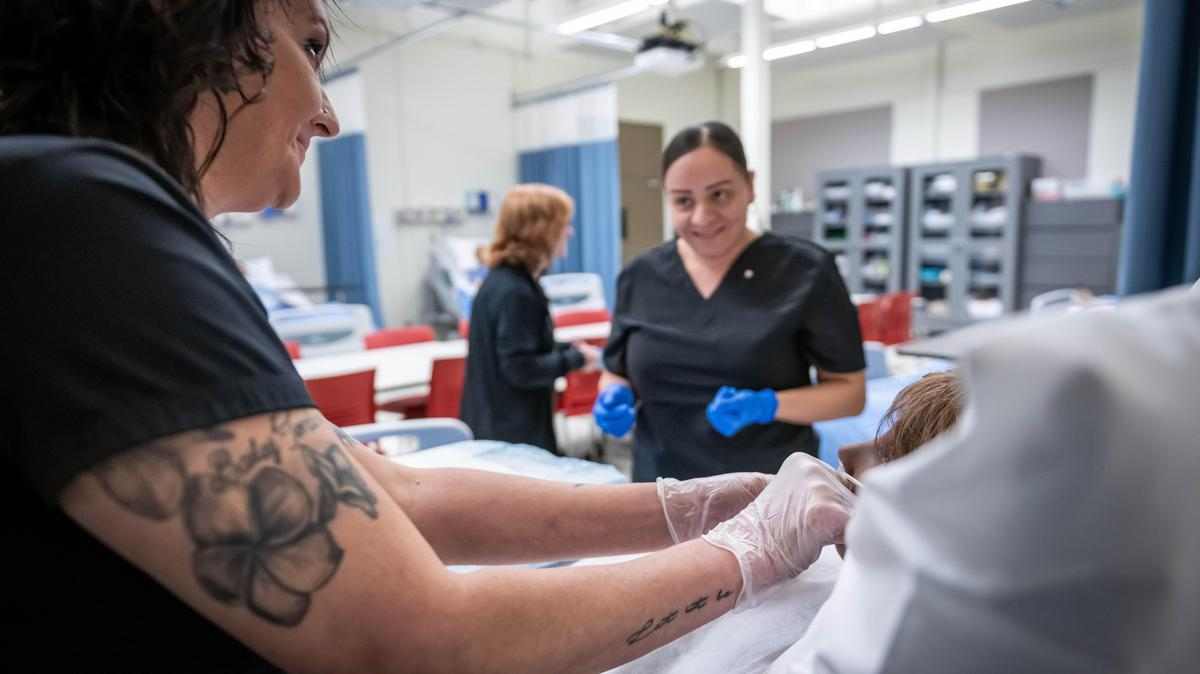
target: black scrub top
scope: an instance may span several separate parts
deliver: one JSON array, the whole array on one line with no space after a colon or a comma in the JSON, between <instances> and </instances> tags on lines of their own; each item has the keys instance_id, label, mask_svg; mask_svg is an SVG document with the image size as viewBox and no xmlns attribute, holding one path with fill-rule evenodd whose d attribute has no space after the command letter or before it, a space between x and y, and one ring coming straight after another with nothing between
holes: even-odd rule
<instances>
[{"instance_id":1,"label":"black scrub top","mask_svg":"<svg viewBox=\"0 0 1200 674\"><path fill-rule=\"evenodd\" d=\"M811 426L779 422L748 426L729 439L721 435L708 422L705 409L720 387L783 390L812 385L810 366L844 374L865 369L865 362L857 315L831 254L810 241L767 233L748 244L709 299L702 298L689 276L673 240L660 245L633 260L619 277L613 329L605 353L606 369L629 380L640 403L635 430L634 480L648 481L662 475L682 479L745 470L775 473L789 453L801 450L816 456L818 440Z\"/></svg>"},{"instance_id":2,"label":"black scrub top","mask_svg":"<svg viewBox=\"0 0 1200 674\"><path fill-rule=\"evenodd\" d=\"M553 424L554 385L557 378L584 365L584 356L572 346L555 343L548 301L540 284L525 268L500 264L488 274L472 302L465 381L460 416L478 438L534 445L558 453Z\"/></svg>"},{"instance_id":3,"label":"black scrub top","mask_svg":"<svg viewBox=\"0 0 1200 674\"><path fill-rule=\"evenodd\" d=\"M61 489L108 458L158 438L273 411L312 406L311 399L259 301L216 232L178 184L139 154L112 143L46 136L0 137L0 219L14 234L0 250L3 270L4 349L0 351L0 414L5 435L0 444L0 493L8 584L5 590L6 657L16 668L52 672L263 672L277 669L71 520L57 504Z\"/></svg>"}]
</instances>

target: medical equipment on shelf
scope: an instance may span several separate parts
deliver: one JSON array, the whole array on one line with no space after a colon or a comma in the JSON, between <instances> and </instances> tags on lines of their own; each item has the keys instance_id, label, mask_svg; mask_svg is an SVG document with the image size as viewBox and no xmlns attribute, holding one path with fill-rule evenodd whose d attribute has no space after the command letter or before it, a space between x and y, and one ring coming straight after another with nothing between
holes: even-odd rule
<instances>
[{"instance_id":1,"label":"medical equipment on shelf","mask_svg":"<svg viewBox=\"0 0 1200 674\"><path fill-rule=\"evenodd\" d=\"M481 259L481 252L488 244L488 238L438 235L433 238L430 251L430 262L425 281L426 297L422 321L431 325L454 326L469 317L471 303L488 269Z\"/></svg>"},{"instance_id":2,"label":"medical equipment on shelf","mask_svg":"<svg viewBox=\"0 0 1200 674\"><path fill-rule=\"evenodd\" d=\"M305 357L325 355L362 350L364 337L375 329L369 306L357 304L328 303L305 307L283 308L268 313L270 323L282 340L298 342Z\"/></svg>"},{"instance_id":3,"label":"medical equipment on shelf","mask_svg":"<svg viewBox=\"0 0 1200 674\"><path fill-rule=\"evenodd\" d=\"M927 191L927 196L931 197L950 196L954 194L957 189L957 179L952 173L943 173L934 177L928 182Z\"/></svg>"}]
</instances>

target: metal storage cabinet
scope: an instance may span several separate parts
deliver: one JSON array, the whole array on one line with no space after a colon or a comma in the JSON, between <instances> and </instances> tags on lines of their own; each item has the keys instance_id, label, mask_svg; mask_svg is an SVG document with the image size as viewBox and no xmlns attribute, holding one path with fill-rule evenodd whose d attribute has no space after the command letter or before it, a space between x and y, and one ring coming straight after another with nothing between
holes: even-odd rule
<instances>
[{"instance_id":1,"label":"metal storage cabinet","mask_svg":"<svg viewBox=\"0 0 1200 674\"><path fill-rule=\"evenodd\" d=\"M901 291L905 285L907 230L908 171L904 168L881 166L875 167L824 171L818 174L819 196L814 239L837 256L839 268L851 293L881 293Z\"/></svg>"},{"instance_id":2,"label":"metal storage cabinet","mask_svg":"<svg viewBox=\"0 0 1200 674\"><path fill-rule=\"evenodd\" d=\"M1032 297L1048 291L1063 288L1086 288L1096 295L1115 294L1123 212L1123 201L1119 199L1089 199L1049 202L1030 202L1027 231L1022 243L1022 261L1019 288L1019 309L1027 308Z\"/></svg>"},{"instance_id":3,"label":"metal storage cabinet","mask_svg":"<svg viewBox=\"0 0 1200 674\"><path fill-rule=\"evenodd\" d=\"M923 299L914 310L914 328L921 334L935 333L1013 312L1018 308L1018 283L1030 181L1040 174L1041 159L1027 155L1008 155L957 162L927 164L910 168L910 205L907 286Z\"/></svg>"}]
</instances>

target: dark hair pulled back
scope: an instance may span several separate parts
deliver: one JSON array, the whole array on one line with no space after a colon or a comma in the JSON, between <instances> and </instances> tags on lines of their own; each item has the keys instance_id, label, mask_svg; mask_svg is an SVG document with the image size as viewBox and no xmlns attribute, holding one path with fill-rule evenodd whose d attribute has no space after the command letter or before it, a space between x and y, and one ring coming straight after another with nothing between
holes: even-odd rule
<instances>
[{"instance_id":1,"label":"dark hair pulled back","mask_svg":"<svg viewBox=\"0 0 1200 674\"><path fill-rule=\"evenodd\" d=\"M742 143L736 132L726 124L716 121L710 121L683 129L674 136L664 151L662 161L662 175L665 176L670 166L681 157L701 147L707 146L719 151L733 161L744 176L749 177L750 173Z\"/></svg>"}]
</instances>

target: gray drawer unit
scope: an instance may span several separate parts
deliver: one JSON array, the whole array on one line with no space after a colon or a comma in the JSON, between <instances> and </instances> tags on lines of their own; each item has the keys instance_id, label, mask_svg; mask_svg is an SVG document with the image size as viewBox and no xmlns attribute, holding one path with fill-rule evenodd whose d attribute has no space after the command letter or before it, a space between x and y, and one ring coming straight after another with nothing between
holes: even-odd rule
<instances>
[{"instance_id":1,"label":"gray drawer unit","mask_svg":"<svg viewBox=\"0 0 1200 674\"><path fill-rule=\"evenodd\" d=\"M914 311L914 329L919 333L937 332L1009 313L1018 309L1026 210L1031 180L1040 174L1041 159L1028 155L1004 155L957 162L925 164L910 168L908 267L907 287L921 298Z\"/></svg>"},{"instance_id":2,"label":"gray drawer unit","mask_svg":"<svg viewBox=\"0 0 1200 674\"><path fill-rule=\"evenodd\" d=\"M810 240L814 239L815 212L811 210L784 212L771 213L771 229L774 233Z\"/></svg>"},{"instance_id":3,"label":"gray drawer unit","mask_svg":"<svg viewBox=\"0 0 1200 674\"><path fill-rule=\"evenodd\" d=\"M824 171L818 174L819 191L814 236L814 240L835 254L848 289L852 293L886 293L902 291L905 283L907 232L908 173L906 169L892 166L872 167Z\"/></svg>"},{"instance_id":4,"label":"gray drawer unit","mask_svg":"<svg viewBox=\"0 0 1200 674\"><path fill-rule=\"evenodd\" d=\"M1022 243L1022 259L1019 308L1027 308L1032 298L1044 292L1062 288L1085 288L1098 295L1115 293L1123 216L1123 201L1116 198L1030 203L1028 210L1027 234Z\"/></svg>"}]
</instances>

